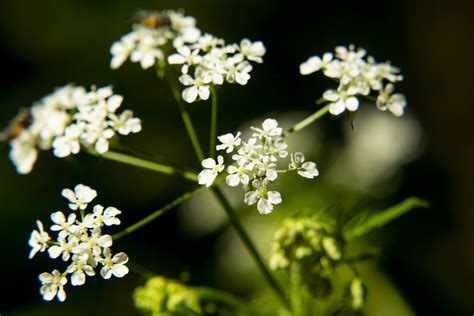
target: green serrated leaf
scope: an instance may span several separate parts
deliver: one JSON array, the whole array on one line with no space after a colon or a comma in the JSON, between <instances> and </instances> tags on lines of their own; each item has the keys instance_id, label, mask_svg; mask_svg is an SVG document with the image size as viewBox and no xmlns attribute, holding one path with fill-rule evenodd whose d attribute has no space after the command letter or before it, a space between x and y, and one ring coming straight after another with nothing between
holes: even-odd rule
<instances>
[{"instance_id":1,"label":"green serrated leaf","mask_svg":"<svg viewBox=\"0 0 474 316\"><path fill-rule=\"evenodd\" d=\"M411 210L417 208L425 208L429 207L429 203L426 201L415 197L411 197L396 205L370 216L367 211L354 218L346 224L343 230L344 240L349 241L362 236L372 231L385 225Z\"/></svg>"}]
</instances>

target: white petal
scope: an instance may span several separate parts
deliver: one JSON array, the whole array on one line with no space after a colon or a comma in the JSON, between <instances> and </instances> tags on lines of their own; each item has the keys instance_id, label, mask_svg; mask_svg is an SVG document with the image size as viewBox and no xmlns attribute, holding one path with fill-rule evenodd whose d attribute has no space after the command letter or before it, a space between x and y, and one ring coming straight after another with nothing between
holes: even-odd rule
<instances>
[{"instance_id":1,"label":"white petal","mask_svg":"<svg viewBox=\"0 0 474 316\"><path fill-rule=\"evenodd\" d=\"M280 204L282 201L281 194L279 192L275 191L270 191L267 193L268 199L272 204Z\"/></svg>"},{"instance_id":2,"label":"white petal","mask_svg":"<svg viewBox=\"0 0 474 316\"><path fill-rule=\"evenodd\" d=\"M101 275L104 279L110 279L110 278L112 275L112 270L111 268L107 266L103 266L103 268L102 268L100 273Z\"/></svg>"},{"instance_id":3,"label":"white petal","mask_svg":"<svg viewBox=\"0 0 474 316\"><path fill-rule=\"evenodd\" d=\"M121 252L117 254L112 258L113 263L116 264L125 264L127 263L129 259L127 255L123 252Z\"/></svg>"},{"instance_id":4,"label":"white petal","mask_svg":"<svg viewBox=\"0 0 474 316\"><path fill-rule=\"evenodd\" d=\"M66 297L66 293L63 287L61 286L59 289L58 293L57 294L58 300L62 302L65 301Z\"/></svg>"},{"instance_id":5,"label":"white petal","mask_svg":"<svg viewBox=\"0 0 474 316\"><path fill-rule=\"evenodd\" d=\"M86 277L83 271L82 270L78 270L74 272L71 277L71 284L74 286L79 286L84 284L85 282Z\"/></svg>"},{"instance_id":6,"label":"white petal","mask_svg":"<svg viewBox=\"0 0 474 316\"><path fill-rule=\"evenodd\" d=\"M108 111L112 112L112 113L116 111L116 109L118 109L122 103L123 99L123 96L118 95L114 95L107 99L107 107Z\"/></svg>"},{"instance_id":7,"label":"white petal","mask_svg":"<svg viewBox=\"0 0 474 316\"><path fill-rule=\"evenodd\" d=\"M202 161L202 166L205 168L212 169L216 164L216 162L211 158L207 158Z\"/></svg>"},{"instance_id":8,"label":"white petal","mask_svg":"<svg viewBox=\"0 0 474 316\"><path fill-rule=\"evenodd\" d=\"M341 100L338 101L330 104L329 112L334 115L338 115L345 111L345 103Z\"/></svg>"},{"instance_id":9,"label":"white petal","mask_svg":"<svg viewBox=\"0 0 474 316\"><path fill-rule=\"evenodd\" d=\"M210 95L210 91L209 86L200 86L198 89L199 93L199 97L203 100L207 100L208 99Z\"/></svg>"},{"instance_id":10,"label":"white petal","mask_svg":"<svg viewBox=\"0 0 474 316\"><path fill-rule=\"evenodd\" d=\"M115 265L113 266L112 267L112 272L114 276L120 278L126 275L129 271L128 267L124 265Z\"/></svg>"},{"instance_id":11,"label":"white petal","mask_svg":"<svg viewBox=\"0 0 474 316\"><path fill-rule=\"evenodd\" d=\"M349 97L345 102L345 104L346 108L350 111L356 111L358 107L359 103L358 99L355 97Z\"/></svg>"},{"instance_id":12,"label":"white petal","mask_svg":"<svg viewBox=\"0 0 474 316\"><path fill-rule=\"evenodd\" d=\"M252 205L256 203L259 197L258 192L256 191L249 191L251 192L247 192L244 197L244 202L248 205Z\"/></svg>"},{"instance_id":13,"label":"white petal","mask_svg":"<svg viewBox=\"0 0 474 316\"><path fill-rule=\"evenodd\" d=\"M101 247L106 248L112 246L113 242L112 237L109 235L103 235L98 239L98 243Z\"/></svg>"},{"instance_id":14,"label":"white petal","mask_svg":"<svg viewBox=\"0 0 474 316\"><path fill-rule=\"evenodd\" d=\"M266 178L271 181L275 181L273 180L277 179L278 175L276 171L277 170L272 169L268 169L266 172Z\"/></svg>"},{"instance_id":15,"label":"white petal","mask_svg":"<svg viewBox=\"0 0 474 316\"><path fill-rule=\"evenodd\" d=\"M168 63L171 64L183 64L187 61L186 60L182 55L178 54L173 54L168 57Z\"/></svg>"},{"instance_id":16,"label":"white petal","mask_svg":"<svg viewBox=\"0 0 474 316\"><path fill-rule=\"evenodd\" d=\"M54 245L48 249L48 251L50 258L54 259L59 257L63 251L63 249L61 247Z\"/></svg>"},{"instance_id":17,"label":"white petal","mask_svg":"<svg viewBox=\"0 0 474 316\"><path fill-rule=\"evenodd\" d=\"M340 97L336 90L328 90L323 93L323 96L326 100L334 102L338 100L339 100Z\"/></svg>"},{"instance_id":18,"label":"white petal","mask_svg":"<svg viewBox=\"0 0 474 316\"><path fill-rule=\"evenodd\" d=\"M182 99L188 103L192 103L197 99L198 93L198 88L194 86L192 86L187 88L182 91Z\"/></svg>"},{"instance_id":19,"label":"white petal","mask_svg":"<svg viewBox=\"0 0 474 316\"><path fill-rule=\"evenodd\" d=\"M62 224L65 223L66 220L64 214L62 212L58 211L51 214L51 219L54 223L58 224Z\"/></svg>"},{"instance_id":20,"label":"white petal","mask_svg":"<svg viewBox=\"0 0 474 316\"><path fill-rule=\"evenodd\" d=\"M207 187L211 186L217 174L211 170L207 169L205 169L198 174L198 183L201 185L206 185Z\"/></svg>"},{"instance_id":21,"label":"white petal","mask_svg":"<svg viewBox=\"0 0 474 316\"><path fill-rule=\"evenodd\" d=\"M257 208L260 214L265 215L271 213L273 209L273 205L267 200L262 198L258 200L257 207Z\"/></svg>"},{"instance_id":22,"label":"white petal","mask_svg":"<svg viewBox=\"0 0 474 316\"><path fill-rule=\"evenodd\" d=\"M309 58L306 62L302 63L299 68L301 74L303 75L307 75L313 73L317 71L321 68L321 58L317 56L312 56L314 57Z\"/></svg>"},{"instance_id":23,"label":"white petal","mask_svg":"<svg viewBox=\"0 0 474 316\"><path fill-rule=\"evenodd\" d=\"M234 174L233 174L226 177L226 183L230 186L235 187L239 185L240 183L240 177L238 175Z\"/></svg>"}]
</instances>

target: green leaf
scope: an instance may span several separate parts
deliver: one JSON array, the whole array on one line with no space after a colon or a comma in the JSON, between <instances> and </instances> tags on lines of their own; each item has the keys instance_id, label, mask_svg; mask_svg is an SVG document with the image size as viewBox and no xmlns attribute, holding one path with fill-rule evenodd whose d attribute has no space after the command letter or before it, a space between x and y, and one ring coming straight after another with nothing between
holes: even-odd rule
<instances>
[{"instance_id":1,"label":"green leaf","mask_svg":"<svg viewBox=\"0 0 474 316\"><path fill-rule=\"evenodd\" d=\"M343 232L344 240L350 241L366 234L389 223L409 211L416 208L425 208L429 207L429 203L426 201L415 197L411 197L396 205L372 215L367 212L365 212L355 217L345 225Z\"/></svg>"}]
</instances>

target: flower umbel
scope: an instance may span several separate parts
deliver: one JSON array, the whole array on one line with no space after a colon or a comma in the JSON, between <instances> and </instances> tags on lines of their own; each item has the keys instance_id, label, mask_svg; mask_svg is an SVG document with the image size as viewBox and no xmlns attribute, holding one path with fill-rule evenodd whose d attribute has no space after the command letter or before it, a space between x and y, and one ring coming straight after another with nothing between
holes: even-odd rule
<instances>
[{"instance_id":1,"label":"flower umbel","mask_svg":"<svg viewBox=\"0 0 474 316\"><path fill-rule=\"evenodd\" d=\"M66 218L64 213L59 211L52 214L51 219L54 223L49 230L59 232L56 240L52 241L48 233L44 231L42 223L37 221L38 230L32 232L29 243L32 248L29 257L31 258L39 251L44 252L47 248L50 258L55 259L62 255L63 261L70 261L69 265L62 274L57 269L50 273L42 273L39 277L42 284L40 291L44 300L50 301L57 296L59 301L64 301L66 297L64 286L68 281L67 275L70 275L70 283L74 286L84 285L87 276L95 276L95 268L101 265L101 274L104 279L108 279L113 275L120 278L128 274L128 269L125 265L128 261L128 257L125 253L121 252L113 256L110 249L112 245L112 236L102 233L101 228L104 224L107 226L120 224L120 220L116 216L122 212L113 207L104 208L100 205L95 205L93 213L81 214L81 221L73 211ZM86 185L78 184L73 191L65 188L62 195L70 201L69 207L72 211L80 210L84 213L89 203L97 196L97 192Z\"/></svg>"},{"instance_id":2,"label":"flower umbel","mask_svg":"<svg viewBox=\"0 0 474 316\"><path fill-rule=\"evenodd\" d=\"M234 135L230 133L217 137L221 143L215 147L219 151L224 151L229 154L234 153L231 157L233 162L227 166L227 173L226 182L230 187L235 187L241 184L246 192L244 196L244 202L249 205L256 204L258 211L262 214L270 214L275 206L282 202L281 193L269 189L270 184L278 178L278 172L296 171L300 176L311 179L319 175L315 162L305 162L303 154L299 153L292 154L288 168L283 170L277 170L277 163L282 159L288 157L287 144L282 136L283 130L275 119L265 119L260 128L250 127L253 132L252 137L245 141L240 138L242 132L238 132ZM219 155L218 164L211 158L204 159L202 163L205 168L199 175L199 183L211 186L218 173L225 169L223 157Z\"/></svg>"},{"instance_id":3,"label":"flower umbel","mask_svg":"<svg viewBox=\"0 0 474 316\"><path fill-rule=\"evenodd\" d=\"M162 70L165 66L166 60L169 65L179 65L181 73L179 80L185 87L182 92L182 99L188 103L192 103L201 100L207 100L210 95L210 85L222 85L226 82L244 85L248 82L252 68L251 62L262 63L266 49L261 41L253 42L247 39L241 40L240 44L226 44L224 40L207 33L203 33L197 26L194 18L172 10L144 12L143 19L133 26L133 31L122 37L119 41L114 43L111 48L112 59L110 64L112 69L117 69L130 57L131 62L139 62L144 70L155 65ZM153 17L160 16L169 23L148 23ZM170 52L166 57L165 52Z\"/></svg>"},{"instance_id":4,"label":"flower umbel","mask_svg":"<svg viewBox=\"0 0 474 316\"><path fill-rule=\"evenodd\" d=\"M91 91L87 91L83 86L65 85L37 102L28 110L31 114L28 124L17 136L10 141L10 158L15 165L18 173L25 174L31 172L39 151L52 149L55 156L63 158L80 152L81 147L94 148L98 153L103 154L109 150L109 142L116 132L123 135L140 132L141 128L141 121L133 116L133 112L128 110L120 114L115 113L123 101L123 96L113 94L112 88L108 86L99 89L92 87Z\"/></svg>"},{"instance_id":5,"label":"flower umbel","mask_svg":"<svg viewBox=\"0 0 474 316\"><path fill-rule=\"evenodd\" d=\"M322 58L315 56L311 57L305 62L300 65L300 73L303 75L308 75L321 70L325 76L336 80L339 84L336 90L328 90L323 94L323 98L329 102L329 112L334 115L339 115L346 110L354 112L359 108L359 101L358 96L368 97L372 91L378 92L376 107L382 111L389 110L396 116L403 115L406 102L404 95L398 93L392 94L394 90L394 83L402 80L403 76L399 74L400 70L392 65L388 62L378 64L372 56L366 56L366 51L361 48L355 49L355 45L350 45L349 48L342 46L335 47L335 54L329 53L325 53Z\"/></svg>"}]
</instances>

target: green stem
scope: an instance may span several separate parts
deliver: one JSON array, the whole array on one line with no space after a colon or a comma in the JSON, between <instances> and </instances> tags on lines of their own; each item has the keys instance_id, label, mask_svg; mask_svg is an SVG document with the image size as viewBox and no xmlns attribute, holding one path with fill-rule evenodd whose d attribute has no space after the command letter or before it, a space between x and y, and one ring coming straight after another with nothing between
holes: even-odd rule
<instances>
[{"instance_id":1,"label":"green stem","mask_svg":"<svg viewBox=\"0 0 474 316\"><path fill-rule=\"evenodd\" d=\"M230 221L232 225L235 229L244 245L250 253L252 257L256 263L260 271L263 275L265 279L274 291L284 304L285 307L291 310L291 306L284 292L280 286L276 281L268 269L249 236L242 224L237 214L226 198L222 191L216 186L211 189L212 190L226 211Z\"/></svg>"},{"instance_id":2,"label":"green stem","mask_svg":"<svg viewBox=\"0 0 474 316\"><path fill-rule=\"evenodd\" d=\"M171 78L169 81L174 97L176 101L184 124L187 132L190 139L196 155L200 162L204 159L204 155L195 130L189 114L186 109L183 103L181 95L177 86Z\"/></svg>"},{"instance_id":3,"label":"green stem","mask_svg":"<svg viewBox=\"0 0 474 316\"><path fill-rule=\"evenodd\" d=\"M283 136L288 136L293 133L299 131L313 123L323 116L327 113L329 112L329 105L327 105L322 108L313 114L296 124L285 132Z\"/></svg>"},{"instance_id":4,"label":"green stem","mask_svg":"<svg viewBox=\"0 0 474 316\"><path fill-rule=\"evenodd\" d=\"M154 171L161 173L170 175L175 174L179 175L186 179L197 182L197 175L192 172L178 169L174 167L162 164L155 162L132 156L123 153L115 152L110 150L103 154L100 154L92 150L88 150L89 153L96 156L115 161Z\"/></svg>"},{"instance_id":5,"label":"green stem","mask_svg":"<svg viewBox=\"0 0 474 316\"><path fill-rule=\"evenodd\" d=\"M167 211L173 208L191 197L195 191L190 191L192 192L187 192L180 196L163 207L157 210L151 214L132 225L126 228L122 231L112 236L113 240L118 239L135 231L145 225L149 223Z\"/></svg>"},{"instance_id":6,"label":"green stem","mask_svg":"<svg viewBox=\"0 0 474 316\"><path fill-rule=\"evenodd\" d=\"M295 316L305 316L305 304L303 296L304 295L303 290L302 278L301 274L301 270L297 262L292 264L290 269L291 287L291 299L293 314Z\"/></svg>"},{"instance_id":7,"label":"green stem","mask_svg":"<svg viewBox=\"0 0 474 316\"><path fill-rule=\"evenodd\" d=\"M129 261L127 264L127 265L130 269L132 271L140 276L145 280L147 280L151 278L156 275L156 274L145 268L133 262Z\"/></svg>"},{"instance_id":8,"label":"green stem","mask_svg":"<svg viewBox=\"0 0 474 316\"><path fill-rule=\"evenodd\" d=\"M239 299L232 295L222 291L213 288L205 287L192 287L192 288L201 300L208 301L214 303L219 303L233 308L239 310L246 312L247 315L275 315L275 312L271 311L264 311L253 307L243 302Z\"/></svg>"},{"instance_id":9,"label":"green stem","mask_svg":"<svg viewBox=\"0 0 474 316\"><path fill-rule=\"evenodd\" d=\"M217 113L218 109L217 102L217 95L215 87L212 84L210 87L212 100L211 105L211 123L209 149L209 157L214 158L215 158L216 152L216 148L217 126Z\"/></svg>"}]
</instances>

